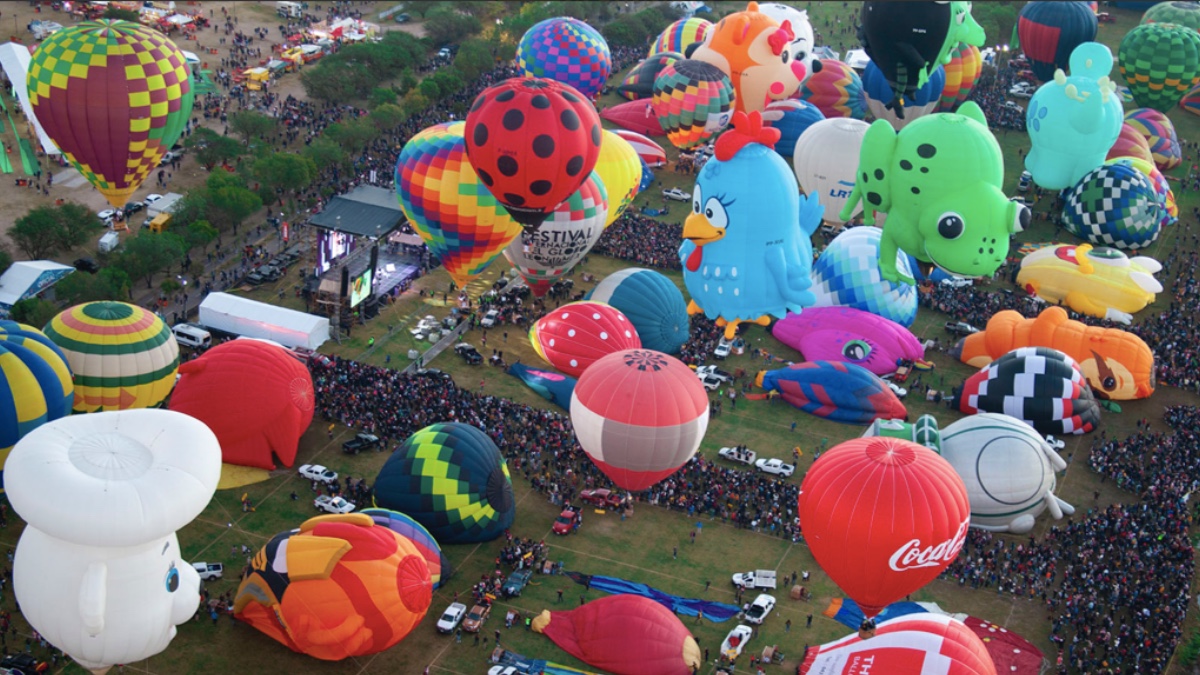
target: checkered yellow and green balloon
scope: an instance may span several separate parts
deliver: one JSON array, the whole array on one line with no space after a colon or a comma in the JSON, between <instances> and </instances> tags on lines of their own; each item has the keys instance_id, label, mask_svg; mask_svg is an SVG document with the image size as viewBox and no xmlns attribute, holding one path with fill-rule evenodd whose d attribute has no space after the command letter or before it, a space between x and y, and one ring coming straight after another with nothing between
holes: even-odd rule
<instances>
[{"instance_id":1,"label":"checkered yellow and green balloon","mask_svg":"<svg viewBox=\"0 0 1200 675\"><path fill-rule=\"evenodd\" d=\"M73 165L116 207L121 207L147 178L178 139L192 111L194 96L185 55L172 41L158 31L131 22L100 20L83 22L54 33L39 46L31 59L28 76L28 95L39 122Z\"/></svg>"}]
</instances>

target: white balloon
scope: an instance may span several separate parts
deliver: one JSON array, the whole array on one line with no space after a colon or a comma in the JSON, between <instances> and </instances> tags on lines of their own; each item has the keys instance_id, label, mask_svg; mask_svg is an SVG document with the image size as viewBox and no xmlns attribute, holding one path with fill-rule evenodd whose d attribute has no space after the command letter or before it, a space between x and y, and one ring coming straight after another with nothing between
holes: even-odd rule
<instances>
[{"instance_id":1,"label":"white balloon","mask_svg":"<svg viewBox=\"0 0 1200 675\"><path fill-rule=\"evenodd\" d=\"M804 131L796 143L793 158L793 166L800 187L807 193L817 192L819 202L825 207L824 221L834 223L843 222L838 215L847 202L855 184L860 150L866 132L870 125L863 121L850 118L833 118L817 122ZM861 211L861 205L852 216L857 216Z\"/></svg>"},{"instance_id":2,"label":"white balloon","mask_svg":"<svg viewBox=\"0 0 1200 675\"><path fill-rule=\"evenodd\" d=\"M538 297L545 294L553 283L566 274L581 261L598 241L604 230L608 211L608 197L606 188L597 173L593 172L582 188L561 204L537 229L526 229L505 248L504 254L509 263L518 271ZM589 190L589 185L594 183L594 189Z\"/></svg>"},{"instance_id":3,"label":"white balloon","mask_svg":"<svg viewBox=\"0 0 1200 675\"><path fill-rule=\"evenodd\" d=\"M43 637L87 668L100 672L113 664L141 661L164 650L176 633L175 626L192 618L199 604L199 575L182 557L175 531L197 517L210 501L220 477L221 453L217 438L205 424L187 415L159 409L139 409L71 416L46 424L24 437L11 452L4 471L5 489L15 511L28 523L16 548L13 586L23 615Z\"/></svg>"}]
</instances>

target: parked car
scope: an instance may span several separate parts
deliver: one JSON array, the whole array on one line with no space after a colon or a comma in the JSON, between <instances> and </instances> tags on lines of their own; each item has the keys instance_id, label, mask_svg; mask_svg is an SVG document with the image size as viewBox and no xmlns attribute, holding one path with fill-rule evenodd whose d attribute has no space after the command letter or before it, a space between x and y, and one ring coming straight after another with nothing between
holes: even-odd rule
<instances>
[{"instance_id":1,"label":"parked car","mask_svg":"<svg viewBox=\"0 0 1200 675\"><path fill-rule=\"evenodd\" d=\"M679 188L670 188L662 190L662 194L665 198L676 201L682 201L686 202L691 200L691 194Z\"/></svg>"},{"instance_id":2,"label":"parked car","mask_svg":"<svg viewBox=\"0 0 1200 675\"><path fill-rule=\"evenodd\" d=\"M462 357L467 364L472 365L478 365L482 363L483 359L481 354L471 345L467 343L460 343L454 346L455 353Z\"/></svg>"},{"instance_id":3,"label":"parked car","mask_svg":"<svg viewBox=\"0 0 1200 675\"><path fill-rule=\"evenodd\" d=\"M944 326L945 330L955 335L963 336L973 334L979 332L979 330L973 326L964 322L957 321L955 322L946 322Z\"/></svg>"},{"instance_id":4,"label":"parked car","mask_svg":"<svg viewBox=\"0 0 1200 675\"><path fill-rule=\"evenodd\" d=\"M379 437L373 434L365 433L359 433L352 439L342 444L343 452L347 454L357 454L361 451L377 447L380 443Z\"/></svg>"},{"instance_id":5,"label":"parked car","mask_svg":"<svg viewBox=\"0 0 1200 675\"><path fill-rule=\"evenodd\" d=\"M744 624L740 624L730 631L722 643L720 654L731 661L740 656L746 644L751 638L753 634L753 628Z\"/></svg>"},{"instance_id":6,"label":"parked car","mask_svg":"<svg viewBox=\"0 0 1200 675\"><path fill-rule=\"evenodd\" d=\"M719 342L713 353L714 357L719 360L723 360L729 356L731 351L732 345L731 341L729 341L722 337Z\"/></svg>"},{"instance_id":7,"label":"parked car","mask_svg":"<svg viewBox=\"0 0 1200 675\"><path fill-rule=\"evenodd\" d=\"M101 211L97 214L98 218L106 224L111 224L116 217L118 212L114 209L106 209Z\"/></svg>"},{"instance_id":8,"label":"parked car","mask_svg":"<svg viewBox=\"0 0 1200 675\"><path fill-rule=\"evenodd\" d=\"M582 521L582 516L579 509L573 506L567 505L553 523L552 532L558 535L567 535L571 533L577 525L581 525Z\"/></svg>"},{"instance_id":9,"label":"parked car","mask_svg":"<svg viewBox=\"0 0 1200 675\"><path fill-rule=\"evenodd\" d=\"M960 277L952 277L948 278L945 278L940 281L940 285L955 288L960 288L969 287L974 284L974 280Z\"/></svg>"},{"instance_id":10,"label":"parked car","mask_svg":"<svg viewBox=\"0 0 1200 675\"><path fill-rule=\"evenodd\" d=\"M322 465L304 464L297 470L300 476L309 480L325 483L331 483L338 479L338 473L329 469Z\"/></svg>"},{"instance_id":11,"label":"parked car","mask_svg":"<svg viewBox=\"0 0 1200 675\"><path fill-rule=\"evenodd\" d=\"M503 594L507 597L511 598L520 596L523 589L530 581L533 573L531 569L523 569L515 571L508 576L501 589Z\"/></svg>"},{"instance_id":12,"label":"parked car","mask_svg":"<svg viewBox=\"0 0 1200 675\"><path fill-rule=\"evenodd\" d=\"M401 13L394 16L394 21L399 24L408 23L411 19L411 15L407 13Z\"/></svg>"},{"instance_id":13,"label":"parked car","mask_svg":"<svg viewBox=\"0 0 1200 675\"><path fill-rule=\"evenodd\" d=\"M0 669L6 669L2 671L11 675L33 675L47 670L47 664L39 662L36 658L26 653L5 655L0 662Z\"/></svg>"},{"instance_id":14,"label":"parked car","mask_svg":"<svg viewBox=\"0 0 1200 675\"><path fill-rule=\"evenodd\" d=\"M1059 451L1065 449L1065 442L1061 439L1057 438L1053 435L1046 435L1045 439L1054 450Z\"/></svg>"},{"instance_id":15,"label":"parked car","mask_svg":"<svg viewBox=\"0 0 1200 675\"><path fill-rule=\"evenodd\" d=\"M479 631L490 614L491 606L477 604L472 607L462 622L462 629L467 632L473 633Z\"/></svg>"},{"instance_id":16,"label":"parked car","mask_svg":"<svg viewBox=\"0 0 1200 675\"><path fill-rule=\"evenodd\" d=\"M907 396L908 390L905 388L887 379L883 379L884 382L891 391L895 394L897 398L902 399Z\"/></svg>"},{"instance_id":17,"label":"parked car","mask_svg":"<svg viewBox=\"0 0 1200 675\"><path fill-rule=\"evenodd\" d=\"M89 257L76 259L73 263L73 267L78 271L93 274L97 273L100 269L99 264L93 259Z\"/></svg>"},{"instance_id":18,"label":"parked car","mask_svg":"<svg viewBox=\"0 0 1200 675\"><path fill-rule=\"evenodd\" d=\"M762 472L786 478L790 477L795 472L795 465L788 464L779 459L763 459L759 459L755 462L755 466Z\"/></svg>"},{"instance_id":19,"label":"parked car","mask_svg":"<svg viewBox=\"0 0 1200 675\"><path fill-rule=\"evenodd\" d=\"M757 596L749 608L745 613L745 620L749 623L757 625L761 625L765 619L774 608L776 601L774 597L765 593Z\"/></svg>"},{"instance_id":20,"label":"parked car","mask_svg":"<svg viewBox=\"0 0 1200 675\"><path fill-rule=\"evenodd\" d=\"M427 377L437 379L451 379L451 375L437 368L417 368L414 372L415 375L423 377Z\"/></svg>"},{"instance_id":21,"label":"parked car","mask_svg":"<svg viewBox=\"0 0 1200 675\"><path fill-rule=\"evenodd\" d=\"M740 447L723 447L718 451L718 455L727 460L749 465L754 465L756 461L756 453L748 449L743 449Z\"/></svg>"},{"instance_id":22,"label":"parked car","mask_svg":"<svg viewBox=\"0 0 1200 675\"><path fill-rule=\"evenodd\" d=\"M161 167L165 166L178 159L182 159L182 153L173 151L168 151L163 157L160 162L159 166Z\"/></svg>"},{"instance_id":23,"label":"parked car","mask_svg":"<svg viewBox=\"0 0 1200 675\"><path fill-rule=\"evenodd\" d=\"M223 577L223 563L192 562L192 565L202 581L207 581L215 579L219 579Z\"/></svg>"},{"instance_id":24,"label":"parked car","mask_svg":"<svg viewBox=\"0 0 1200 675\"><path fill-rule=\"evenodd\" d=\"M467 609L463 603L454 602L447 607L436 624L436 628L438 632L447 634L453 632L463 619Z\"/></svg>"},{"instance_id":25,"label":"parked car","mask_svg":"<svg viewBox=\"0 0 1200 675\"><path fill-rule=\"evenodd\" d=\"M1017 188L1019 192L1024 193L1028 191L1031 185L1032 179L1032 174L1028 171L1022 171L1018 180Z\"/></svg>"},{"instance_id":26,"label":"parked car","mask_svg":"<svg viewBox=\"0 0 1200 675\"><path fill-rule=\"evenodd\" d=\"M499 319L499 310L491 309L484 316L480 321L480 325L485 328L489 328L494 327Z\"/></svg>"},{"instance_id":27,"label":"parked car","mask_svg":"<svg viewBox=\"0 0 1200 675\"><path fill-rule=\"evenodd\" d=\"M316 509L330 513L337 514L343 514L352 512L357 508L355 504L347 501L341 497L332 497L328 495L321 495L314 499L314 505Z\"/></svg>"},{"instance_id":28,"label":"parked car","mask_svg":"<svg viewBox=\"0 0 1200 675\"><path fill-rule=\"evenodd\" d=\"M142 202L138 201L133 201L125 204L123 208L124 212L127 217L144 209L146 205Z\"/></svg>"},{"instance_id":29,"label":"parked car","mask_svg":"<svg viewBox=\"0 0 1200 675\"><path fill-rule=\"evenodd\" d=\"M619 492L615 492L606 488L583 490L580 494L580 499L585 503L600 508L611 508L615 509L621 506L624 502L624 498Z\"/></svg>"},{"instance_id":30,"label":"parked car","mask_svg":"<svg viewBox=\"0 0 1200 675\"><path fill-rule=\"evenodd\" d=\"M163 195L152 193L147 195L143 201L147 206L163 198Z\"/></svg>"},{"instance_id":31,"label":"parked car","mask_svg":"<svg viewBox=\"0 0 1200 675\"><path fill-rule=\"evenodd\" d=\"M699 366L696 370L697 375L704 379L707 377L712 377L724 383L730 383L733 379L732 374L726 371L718 369L715 365L710 365L706 366Z\"/></svg>"}]
</instances>

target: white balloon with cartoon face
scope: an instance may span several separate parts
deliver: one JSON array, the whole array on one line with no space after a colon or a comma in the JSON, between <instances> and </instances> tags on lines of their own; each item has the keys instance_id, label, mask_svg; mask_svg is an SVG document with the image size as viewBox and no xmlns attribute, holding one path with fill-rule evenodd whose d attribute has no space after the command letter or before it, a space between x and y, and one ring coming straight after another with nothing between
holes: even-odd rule
<instances>
[{"instance_id":1,"label":"white balloon with cartoon face","mask_svg":"<svg viewBox=\"0 0 1200 675\"><path fill-rule=\"evenodd\" d=\"M175 531L193 520L208 504L219 480L221 455L218 440L205 424L189 416L165 410L141 409L72 416L44 425L22 439L12 451L4 475L5 489L15 511L29 524L18 543L14 563L14 589L23 615L44 638L93 672L102 672L113 664L137 662L163 651L176 634L175 626L192 618L199 604L199 577L190 564L182 559Z\"/></svg>"}]
</instances>

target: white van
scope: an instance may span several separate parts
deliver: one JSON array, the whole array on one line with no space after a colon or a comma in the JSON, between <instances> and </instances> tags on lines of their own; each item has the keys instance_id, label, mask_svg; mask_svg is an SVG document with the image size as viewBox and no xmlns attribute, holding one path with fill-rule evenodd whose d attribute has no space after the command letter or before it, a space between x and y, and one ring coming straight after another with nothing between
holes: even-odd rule
<instances>
[{"instance_id":1,"label":"white van","mask_svg":"<svg viewBox=\"0 0 1200 675\"><path fill-rule=\"evenodd\" d=\"M189 324L177 324L171 329L180 345L192 348L207 348L212 346L212 339L211 334L207 331Z\"/></svg>"}]
</instances>

